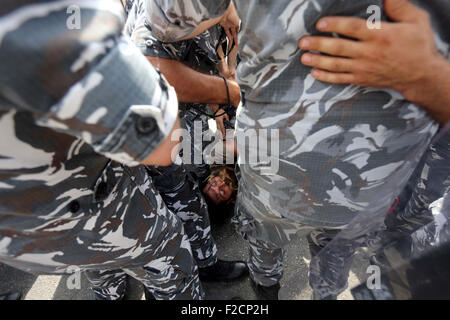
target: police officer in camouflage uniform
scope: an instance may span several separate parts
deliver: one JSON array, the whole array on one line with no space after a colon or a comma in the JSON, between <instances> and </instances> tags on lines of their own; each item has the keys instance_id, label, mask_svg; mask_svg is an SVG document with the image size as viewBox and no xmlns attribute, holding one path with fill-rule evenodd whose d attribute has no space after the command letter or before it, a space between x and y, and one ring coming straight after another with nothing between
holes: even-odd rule
<instances>
[{"instance_id":1,"label":"police officer in camouflage uniform","mask_svg":"<svg viewBox=\"0 0 450 320\"><path fill-rule=\"evenodd\" d=\"M351 235L362 236L366 230L361 222L350 223L365 211L372 214L386 213L395 197L404 187L438 128L437 123L419 106L406 100L396 90L346 85L332 85L318 81L311 74L311 68L301 64L300 58L304 52L298 48L298 42L304 35L323 35L316 30L316 22L323 16L338 15L368 18L367 9L371 4L383 9L383 0L351 1L314 0L246 1L234 1L242 23L242 31L239 37L241 63L237 71L238 81L245 94L246 104L238 116L236 132L239 150L240 184L235 221L238 228L250 244L249 268L258 288L272 297L276 296L283 269L283 248L296 232L315 230L315 235L310 237L316 246L323 247L341 228L354 225L361 233L350 231ZM154 0L149 3L150 22L154 36L166 42L177 41L199 32L217 20L234 21L230 1L207 1ZM276 172L268 171L245 158L242 151L258 148L247 144L243 136L261 128L267 137L270 130L277 130L279 139L268 140L268 144L279 142L280 152L270 158L280 164ZM324 259L319 273L311 283L319 299L338 294L342 288L341 284L326 281L333 276L332 260ZM340 260L347 261L353 253L338 245L333 250ZM435 30L446 40L448 29Z\"/></svg>"},{"instance_id":2,"label":"police officer in camouflage uniform","mask_svg":"<svg viewBox=\"0 0 450 320\"><path fill-rule=\"evenodd\" d=\"M200 269L200 279L206 281L234 280L246 274L248 270L245 263L240 261L226 261L217 259L217 247L212 237L207 205L201 193L198 181L205 180L210 175L209 167L202 158L194 159L195 152L202 154L204 149L208 145L208 141L201 141L194 144L195 126L200 126L196 129L201 133L209 131L207 114L212 112L207 104L195 103L190 104L180 103L180 117L191 138L190 148L192 160L189 173L186 165L173 164L167 167L159 166L148 167L149 173L168 208L178 216L183 222L186 233L189 237L195 260ZM223 38L219 27L214 27L210 30L190 41L185 41L167 46L154 38L146 23L145 0L135 0L129 13L124 31L145 55L155 56L185 61L191 67L208 74L217 74L216 65L218 61L216 50L221 43Z\"/></svg>"},{"instance_id":3,"label":"police officer in camouflage uniform","mask_svg":"<svg viewBox=\"0 0 450 320\"><path fill-rule=\"evenodd\" d=\"M219 61L218 48L223 45L226 40L225 32L221 26L217 24L194 38L189 40L172 43L165 43L153 37L146 13L146 0L135 0L134 5L129 15L124 31L157 68L158 67L169 80L173 82L181 101L179 106L182 125L189 133L191 140L191 150L181 150L188 155L182 155L186 167L201 181L205 180L210 174L209 166L204 156L204 152L208 145L215 141L216 137L205 136L209 129L208 120L224 114L224 110L220 109L216 104L225 104L231 102L237 107L240 100L240 92L239 87L233 80L225 80L221 78L217 68ZM192 91L197 90L185 97L184 91L188 90ZM175 65L178 69L167 68L166 64ZM227 92L227 85L230 96L231 101L228 101ZM187 90L190 82L194 82ZM197 134L194 130L198 125Z\"/></svg>"},{"instance_id":4,"label":"police officer in camouflage uniform","mask_svg":"<svg viewBox=\"0 0 450 320\"><path fill-rule=\"evenodd\" d=\"M144 167L139 165L167 165L172 162L169 155L174 145L170 140L170 133L179 127L177 118L178 106L175 92L134 46L122 36L123 12L119 2L107 0L89 1L74 0L70 1L10 1L2 6L0 21L0 165L0 262L33 273L57 274L86 271L98 298L121 299L121 292L108 289L126 274L136 278L159 299L200 299L204 296L189 242L180 220L168 210Z\"/></svg>"}]
</instances>

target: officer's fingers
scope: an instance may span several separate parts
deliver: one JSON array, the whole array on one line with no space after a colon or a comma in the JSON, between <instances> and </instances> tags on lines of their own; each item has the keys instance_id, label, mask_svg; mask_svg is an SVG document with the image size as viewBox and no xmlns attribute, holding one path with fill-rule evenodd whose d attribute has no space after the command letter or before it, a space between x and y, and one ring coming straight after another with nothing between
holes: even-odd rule
<instances>
[{"instance_id":1,"label":"officer's fingers","mask_svg":"<svg viewBox=\"0 0 450 320\"><path fill-rule=\"evenodd\" d=\"M224 53L222 47L223 46L219 46L217 52L217 53L220 58L220 59L224 59Z\"/></svg>"},{"instance_id":2,"label":"officer's fingers","mask_svg":"<svg viewBox=\"0 0 450 320\"><path fill-rule=\"evenodd\" d=\"M320 31L324 32L335 33L356 39L363 40L371 39L370 38L372 34L367 26L366 20L358 18L352 17L327 17L320 19L316 25L316 28Z\"/></svg>"},{"instance_id":3,"label":"officer's fingers","mask_svg":"<svg viewBox=\"0 0 450 320\"><path fill-rule=\"evenodd\" d=\"M229 41L229 43L232 43L233 39L232 33L231 32L229 28L224 28L225 30L226 35ZM229 51L229 48L228 49Z\"/></svg>"},{"instance_id":4,"label":"officer's fingers","mask_svg":"<svg viewBox=\"0 0 450 320\"><path fill-rule=\"evenodd\" d=\"M233 29L232 32L233 39L236 47L238 47L239 42L238 39L238 31L237 29Z\"/></svg>"},{"instance_id":5,"label":"officer's fingers","mask_svg":"<svg viewBox=\"0 0 450 320\"><path fill-rule=\"evenodd\" d=\"M226 132L223 122L223 118L219 119L217 122L218 128L222 135L222 137L224 137L226 133Z\"/></svg>"},{"instance_id":6,"label":"officer's fingers","mask_svg":"<svg viewBox=\"0 0 450 320\"><path fill-rule=\"evenodd\" d=\"M323 70L331 71L336 72L350 72L354 71L356 62L354 59L331 57L309 53L305 53L301 59L303 64Z\"/></svg>"},{"instance_id":7,"label":"officer's fingers","mask_svg":"<svg viewBox=\"0 0 450 320\"><path fill-rule=\"evenodd\" d=\"M308 36L303 38L299 42L299 48L303 50L316 51L336 56L347 57L356 57L361 55L362 47L363 46L360 42L349 40L336 38Z\"/></svg>"},{"instance_id":8,"label":"officer's fingers","mask_svg":"<svg viewBox=\"0 0 450 320\"><path fill-rule=\"evenodd\" d=\"M323 70L316 69L312 71L312 76L317 80L329 83L340 84L356 84L356 78L354 74L350 73L339 73L331 72Z\"/></svg>"}]
</instances>

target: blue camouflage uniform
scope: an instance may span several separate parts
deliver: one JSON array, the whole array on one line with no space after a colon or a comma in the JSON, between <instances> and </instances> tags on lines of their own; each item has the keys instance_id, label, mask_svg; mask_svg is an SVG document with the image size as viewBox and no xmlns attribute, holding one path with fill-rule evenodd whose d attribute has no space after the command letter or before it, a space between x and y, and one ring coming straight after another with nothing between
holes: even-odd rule
<instances>
[{"instance_id":1,"label":"blue camouflage uniform","mask_svg":"<svg viewBox=\"0 0 450 320\"><path fill-rule=\"evenodd\" d=\"M120 293L106 290L125 273L138 279L160 299L201 299L203 295L190 245L180 220L168 210L147 172L139 163L148 157L170 133L177 118L178 104L174 90L129 41L121 35L124 22L123 9L118 1L103 0L91 1L80 0L43 2L19 0L5 4L0 12L0 156L0 262L33 273L64 273L74 266L87 273L99 298L120 299Z\"/></svg>"},{"instance_id":2,"label":"blue camouflage uniform","mask_svg":"<svg viewBox=\"0 0 450 320\"><path fill-rule=\"evenodd\" d=\"M207 177L209 173L209 167L202 160L197 164L189 167L185 164L173 164L167 167L148 167L149 173L152 177L155 186L161 194L168 208L173 212L183 221L185 230L191 242L194 257L199 267L209 267L217 261L217 247L212 237L207 205L199 188L198 182L192 175ZM165 48L163 44L153 37L146 22L145 1L141 0L135 0L128 16L124 32L133 41L143 54L168 58L181 58L190 55L190 59L196 61L198 65L204 68L215 68L215 63L204 51L192 50L193 42L184 42ZM200 125L201 133L208 130L207 116L197 110L204 109L207 113L207 105L195 104L196 108L190 110L186 104L180 104L180 116L192 137L192 156L197 145L193 143L193 129L195 120ZM209 54L213 57L212 53L214 42L210 40L202 36L202 43ZM202 144L200 147L200 155L203 151Z\"/></svg>"},{"instance_id":3,"label":"blue camouflage uniform","mask_svg":"<svg viewBox=\"0 0 450 320\"><path fill-rule=\"evenodd\" d=\"M226 39L225 33L220 25L214 26L205 32L190 40L178 41L174 43L164 43L153 36L146 9L146 0L135 0L132 8L130 12L123 32L128 35L144 55L174 60L184 63L193 69L199 72L212 75L219 75L216 65L220 61L216 50ZM188 171L192 173L201 181L205 180L210 174L208 153L205 152L209 145L217 143L214 137L210 135L208 121L213 113L209 105L204 103L187 103L180 101L179 108L179 113L182 125L188 132L190 137L190 150L182 150L181 154L184 164ZM198 133L196 136L195 126L198 126Z\"/></svg>"},{"instance_id":4,"label":"blue camouflage uniform","mask_svg":"<svg viewBox=\"0 0 450 320\"><path fill-rule=\"evenodd\" d=\"M329 230L346 228L350 238L361 236L372 226L381 224L394 199L405 186L439 126L424 109L406 100L397 91L350 85L334 85L320 82L312 77L311 68L301 64L300 58L303 53L298 47L298 40L306 35L320 35L314 26L322 16L341 15L368 18L367 9L371 4L383 8L383 0L340 1L326 0L286 0L274 1L252 0L234 0L235 5L242 21L242 30L239 35L240 63L237 70L237 78L246 98L245 104L237 118L236 138L238 142L240 173L239 190L235 221L238 229L250 243L250 262L251 276L258 283L265 286L276 284L282 276L283 248L299 230L324 229ZM154 36L165 42L177 41L191 34L201 22L222 15L231 1L182 0L154 0L148 2L149 19ZM346 284L328 281L333 275L331 252L345 264L354 253L347 244L336 241L335 246L323 255L321 273L311 281L321 283L312 285L319 297L339 293ZM277 143L280 151L268 159L279 164L276 171L268 170L264 162L246 159L245 150L257 149L241 138L262 131L265 137L271 131L276 131L275 139L268 139L267 144ZM448 57L449 49L448 17L443 12L449 12L449 2L435 1L418 1L432 13L438 48ZM325 237L315 237L318 246Z\"/></svg>"}]
</instances>

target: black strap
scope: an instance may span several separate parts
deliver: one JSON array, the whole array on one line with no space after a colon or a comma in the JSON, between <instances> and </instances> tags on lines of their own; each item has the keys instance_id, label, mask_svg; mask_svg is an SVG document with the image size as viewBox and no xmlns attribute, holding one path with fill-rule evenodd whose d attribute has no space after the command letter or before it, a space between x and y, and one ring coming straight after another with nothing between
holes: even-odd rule
<instances>
[{"instance_id":1,"label":"black strap","mask_svg":"<svg viewBox=\"0 0 450 320\"><path fill-rule=\"evenodd\" d=\"M229 89L228 82L226 78L224 76L220 75L220 77L224 80L226 88L227 93L227 97L228 105L231 105L231 102Z\"/></svg>"},{"instance_id":2,"label":"black strap","mask_svg":"<svg viewBox=\"0 0 450 320\"><path fill-rule=\"evenodd\" d=\"M221 105L217 111L212 115L198 108L194 107L193 108L198 112L209 117L213 119L218 118L230 113L230 112L226 110L231 109L226 107L230 106L234 109L234 106L232 106L231 101L229 89L228 82L226 78L220 75L220 76L224 81L227 93L227 98L228 104L224 105ZM220 114L217 113L221 110L224 111Z\"/></svg>"}]
</instances>

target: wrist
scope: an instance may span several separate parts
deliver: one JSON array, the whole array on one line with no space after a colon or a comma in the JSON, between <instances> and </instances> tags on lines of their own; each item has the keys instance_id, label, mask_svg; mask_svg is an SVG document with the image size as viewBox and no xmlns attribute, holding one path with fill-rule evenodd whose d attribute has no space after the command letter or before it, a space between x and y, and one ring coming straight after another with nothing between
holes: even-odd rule
<instances>
[{"instance_id":1,"label":"wrist","mask_svg":"<svg viewBox=\"0 0 450 320\"><path fill-rule=\"evenodd\" d=\"M421 75L416 77L417 78L406 83L400 84L403 87L399 90L407 100L419 104L423 104L433 96L436 88L436 84L440 82L441 74L446 72L447 65L445 65L440 57L437 57L432 59L427 63L416 69L415 73Z\"/></svg>"},{"instance_id":2,"label":"wrist","mask_svg":"<svg viewBox=\"0 0 450 320\"><path fill-rule=\"evenodd\" d=\"M229 79L228 84L230 92L230 99L232 104L237 108L239 105L241 100L241 96L240 87L237 82L230 80Z\"/></svg>"},{"instance_id":3,"label":"wrist","mask_svg":"<svg viewBox=\"0 0 450 320\"><path fill-rule=\"evenodd\" d=\"M407 100L412 102L426 109L432 117L434 117L439 123L445 123L448 119L450 100L450 62L446 60L443 56L440 55L430 60L430 62L423 67L423 75L421 77L402 92L401 92Z\"/></svg>"}]
</instances>

